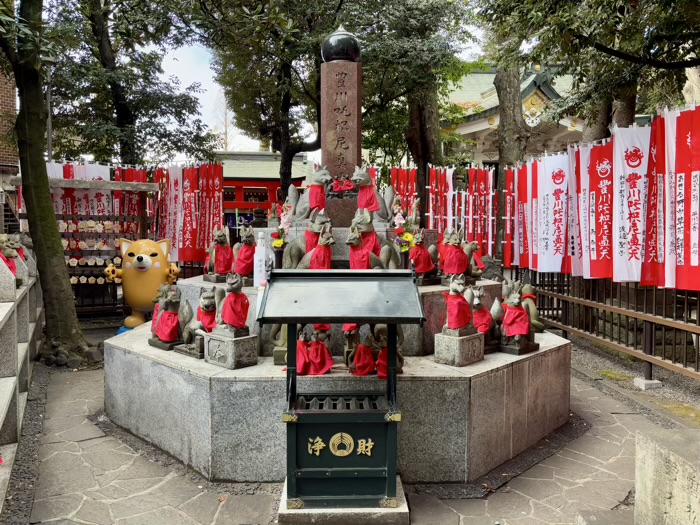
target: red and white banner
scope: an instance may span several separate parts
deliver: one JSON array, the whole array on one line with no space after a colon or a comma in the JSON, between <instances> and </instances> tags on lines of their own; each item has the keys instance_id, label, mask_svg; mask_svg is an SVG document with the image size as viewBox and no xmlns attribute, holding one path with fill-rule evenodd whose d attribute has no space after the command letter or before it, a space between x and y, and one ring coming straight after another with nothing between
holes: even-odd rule
<instances>
[{"instance_id":1,"label":"red and white banner","mask_svg":"<svg viewBox=\"0 0 700 525\"><path fill-rule=\"evenodd\" d=\"M590 278L591 272L591 252L596 249L595 223L590 223L590 183L589 170L592 148L594 147L590 144L582 144L579 148L579 156L578 160L579 168L578 201L581 241L581 254L582 276L585 278Z\"/></svg>"},{"instance_id":2,"label":"red and white banner","mask_svg":"<svg viewBox=\"0 0 700 525\"><path fill-rule=\"evenodd\" d=\"M517 198L517 215L516 242L517 248L516 252L519 260L519 265L521 269L529 268L530 254L530 236L531 224L528 220L529 216L529 208L528 201L529 195L528 191L529 185L529 166L524 164L519 167L517 171L517 182L516 186Z\"/></svg>"},{"instance_id":3,"label":"red and white banner","mask_svg":"<svg viewBox=\"0 0 700 525\"><path fill-rule=\"evenodd\" d=\"M613 131L614 157L613 188L614 192L613 205L613 231L614 235L613 264L613 281L618 282L640 282L644 243L644 231L646 224L646 178L649 153L650 127L640 127L634 126L627 128L615 127Z\"/></svg>"},{"instance_id":4,"label":"red and white banner","mask_svg":"<svg viewBox=\"0 0 700 525\"><path fill-rule=\"evenodd\" d=\"M681 111L666 111L664 113L666 155L665 162L666 167L665 174L664 197L665 222L664 235L664 287L669 288L676 288L676 263L677 259L676 246L676 137L677 121Z\"/></svg>"},{"instance_id":5,"label":"red and white banner","mask_svg":"<svg viewBox=\"0 0 700 525\"><path fill-rule=\"evenodd\" d=\"M537 186L538 197L537 214L538 220L537 235L538 243L537 247L538 261L537 269L541 272L561 272L566 249L566 232L568 220L567 214L569 167L569 158L567 153L544 156L538 167Z\"/></svg>"},{"instance_id":6,"label":"red and white banner","mask_svg":"<svg viewBox=\"0 0 700 525\"><path fill-rule=\"evenodd\" d=\"M527 191L528 197L528 212L526 218L527 223L530 227L528 240L529 244L529 268L539 272L538 262L539 240L539 222L538 211L539 207L538 196L538 177L541 161L534 159L528 162L528 177L527 175L528 185Z\"/></svg>"},{"instance_id":7,"label":"red and white banner","mask_svg":"<svg viewBox=\"0 0 700 525\"><path fill-rule=\"evenodd\" d=\"M589 244L590 256L590 278L611 278L613 273L613 215L614 211L613 164L613 141L609 140L604 144L593 146L590 153L588 174L589 183L588 219L590 234Z\"/></svg>"},{"instance_id":8,"label":"red and white banner","mask_svg":"<svg viewBox=\"0 0 700 525\"><path fill-rule=\"evenodd\" d=\"M503 263L506 268L511 268L514 262L513 248L515 204L515 172L513 168L508 168L504 171L505 183L505 194L504 198L505 206L505 226L503 250Z\"/></svg>"},{"instance_id":9,"label":"red and white banner","mask_svg":"<svg viewBox=\"0 0 700 525\"><path fill-rule=\"evenodd\" d=\"M579 277L583 275L582 245L580 216L579 211L579 196L581 191L580 180L581 180L580 173L581 167L579 146L571 146L568 148L569 164L568 197L567 251L565 266L565 271L571 275Z\"/></svg>"},{"instance_id":10,"label":"red and white banner","mask_svg":"<svg viewBox=\"0 0 700 525\"><path fill-rule=\"evenodd\" d=\"M647 192L646 211L645 244L640 281L641 286L656 286L663 287L665 282L664 267L664 258L663 235L665 226L664 219L665 157L665 124L663 116L652 121L648 164L647 169Z\"/></svg>"}]
</instances>

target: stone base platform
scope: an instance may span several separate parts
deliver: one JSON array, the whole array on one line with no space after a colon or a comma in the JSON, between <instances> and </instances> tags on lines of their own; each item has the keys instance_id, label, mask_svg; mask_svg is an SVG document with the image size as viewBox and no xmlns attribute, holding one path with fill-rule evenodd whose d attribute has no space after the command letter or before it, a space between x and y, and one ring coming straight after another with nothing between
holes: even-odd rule
<instances>
[{"instance_id":1,"label":"stone base platform","mask_svg":"<svg viewBox=\"0 0 700 525\"><path fill-rule=\"evenodd\" d=\"M433 286L423 286L418 288L427 320L422 327L415 325L403 325L404 338L403 353L406 356L419 356L433 354L435 349L434 336L442 331L445 308L445 298L442 294L450 289L439 285ZM266 325L261 328L256 322L257 300L259 292L258 288L244 287L242 291L249 298L250 306L247 323L250 328L250 333L260 335L257 342L259 355L264 356L272 356L274 344L269 340L271 325ZM205 282L202 275L191 278L178 280L177 285L181 290L183 299L187 300L192 308L195 313L199 305L200 288L220 287L225 289L225 283L213 283ZM502 287L500 283L494 281L482 280L477 282L477 286L483 286L485 293L481 300L484 305L490 309L495 298L501 295ZM345 343L345 338L341 330L342 325L332 325L328 346L333 356L342 356ZM368 326L363 326L360 331L360 339L370 332Z\"/></svg>"},{"instance_id":2,"label":"stone base platform","mask_svg":"<svg viewBox=\"0 0 700 525\"><path fill-rule=\"evenodd\" d=\"M634 515L633 511L628 509L629 510L617 511L586 511L577 515L575 525L634 525Z\"/></svg>"},{"instance_id":3,"label":"stone base platform","mask_svg":"<svg viewBox=\"0 0 700 525\"><path fill-rule=\"evenodd\" d=\"M279 506L278 522L284 524L305 525L309 524L322 525L364 525L369 523L379 525L409 525L410 521L408 506L399 475L397 478L397 508L356 508L322 509L287 509L287 484L286 477Z\"/></svg>"},{"instance_id":4,"label":"stone base platform","mask_svg":"<svg viewBox=\"0 0 700 525\"><path fill-rule=\"evenodd\" d=\"M175 352L165 352L147 345L149 324L105 341L105 410L111 421L164 450L212 480L251 482L282 481L286 475L286 427L280 418L285 408L285 373L282 366L274 366L272 357L261 357L257 365L231 371ZM474 480L527 449L569 420L570 342L551 333L537 334L540 350L520 357L499 353L486 355L482 361L459 369L435 363L432 357L406 357L403 374L398 376L397 395L400 411L398 469L404 482L465 482ZM299 377L298 393L386 392L386 383L375 376L353 377L339 356L331 372L325 376Z\"/></svg>"}]
</instances>

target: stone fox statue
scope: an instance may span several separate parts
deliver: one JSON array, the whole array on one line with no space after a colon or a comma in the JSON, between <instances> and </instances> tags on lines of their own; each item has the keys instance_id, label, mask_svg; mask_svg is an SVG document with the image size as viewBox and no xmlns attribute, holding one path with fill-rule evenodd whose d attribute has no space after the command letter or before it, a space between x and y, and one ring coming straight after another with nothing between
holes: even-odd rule
<instances>
[{"instance_id":1,"label":"stone fox statue","mask_svg":"<svg viewBox=\"0 0 700 525\"><path fill-rule=\"evenodd\" d=\"M545 326L539 318L537 308L535 303L536 297L534 287L530 284L524 284L521 289L521 299L522 305L527 312L530 320L530 324L532 332L541 333L545 330Z\"/></svg>"},{"instance_id":2,"label":"stone fox statue","mask_svg":"<svg viewBox=\"0 0 700 525\"><path fill-rule=\"evenodd\" d=\"M325 167L321 167L314 172L312 176L312 181L304 193L300 198L298 190L294 185L290 185L287 198L288 202L291 207L291 214L294 220L306 219L314 208L320 210L325 208L325 195L327 185L332 181L332 177L330 173Z\"/></svg>"},{"instance_id":3,"label":"stone fox statue","mask_svg":"<svg viewBox=\"0 0 700 525\"><path fill-rule=\"evenodd\" d=\"M359 190L358 197L358 209L366 209L371 213L376 212L378 217L386 222L391 218L386 206L385 201L378 194L371 178L366 168L357 166L356 167L351 180Z\"/></svg>"},{"instance_id":4,"label":"stone fox statue","mask_svg":"<svg viewBox=\"0 0 700 525\"><path fill-rule=\"evenodd\" d=\"M306 232L304 237L298 237L286 245L283 257L283 268L288 269L295 269L304 256L316 247L319 241L321 233L324 227L331 224L330 219L325 215L324 210L313 210L310 214Z\"/></svg>"},{"instance_id":5,"label":"stone fox statue","mask_svg":"<svg viewBox=\"0 0 700 525\"><path fill-rule=\"evenodd\" d=\"M253 274L254 264L254 255L256 243L254 231L252 226L241 225L239 229L241 241L235 245L233 249L235 261L233 268L234 272L242 276L248 276Z\"/></svg>"},{"instance_id":6,"label":"stone fox statue","mask_svg":"<svg viewBox=\"0 0 700 525\"><path fill-rule=\"evenodd\" d=\"M232 270L233 264L233 252L229 244L225 229L223 228L214 228L213 233L213 241L207 250L209 256L206 271L210 274L226 275Z\"/></svg>"},{"instance_id":7,"label":"stone fox statue","mask_svg":"<svg viewBox=\"0 0 700 525\"><path fill-rule=\"evenodd\" d=\"M320 236L319 241L316 247L304 256L297 266L298 269L330 269L332 262L332 247L335 243L332 233L332 229L329 222L324 226Z\"/></svg>"},{"instance_id":8,"label":"stone fox statue","mask_svg":"<svg viewBox=\"0 0 700 525\"><path fill-rule=\"evenodd\" d=\"M356 226L350 230L346 243L349 247L350 252L349 254L350 268L363 270L374 269L383 269L385 268L380 258L370 251L363 244L361 235Z\"/></svg>"},{"instance_id":9,"label":"stone fox statue","mask_svg":"<svg viewBox=\"0 0 700 525\"><path fill-rule=\"evenodd\" d=\"M161 341L165 343L173 343L182 339L186 325L191 321L193 314L191 307L186 301L182 301L180 290L173 286L158 303L158 314L152 327L153 339Z\"/></svg>"},{"instance_id":10,"label":"stone fox statue","mask_svg":"<svg viewBox=\"0 0 700 525\"><path fill-rule=\"evenodd\" d=\"M375 231L372 221L372 215L369 210L358 208L351 222L351 229L357 229L361 236L363 245L381 260L384 269L397 269L401 267L401 262L399 254L394 244L386 241L380 241Z\"/></svg>"},{"instance_id":11,"label":"stone fox statue","mask_svg":"<svg viewBox=\"0 0 700 525\"><path fill-rule=\"evenodd\" d=\"M205 332L211 332L216 326L216 321L217 307L225 299L225 291L220 287L212 287L211 289L205 288L200 289L199 305L196 316L185 326L183 333L183 339L185 344L190 344L194 342L195 337L197 330L201 330Z\"/></svg>"}]
</instances>

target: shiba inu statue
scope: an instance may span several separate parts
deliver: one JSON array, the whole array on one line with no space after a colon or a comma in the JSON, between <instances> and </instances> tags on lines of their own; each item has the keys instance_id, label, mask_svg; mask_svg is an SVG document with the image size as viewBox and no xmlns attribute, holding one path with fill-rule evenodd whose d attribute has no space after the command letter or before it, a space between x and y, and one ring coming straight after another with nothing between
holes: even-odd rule
<instances>
[{"instance_id":1,"label":"shiba inu statue","mask_svg":"<svg viewBox=\"0 0 700 525\"><path fill-rule=\"evenodd\" d=\"M122 260L122 266L119 270L111 263L105 270L105 276L110 282L118 278L122 279L123 297L132 310L132 314L125 319L124 326L128 328L135 328L145 322L145 313L152 312L154 308L153 299L158 295L160 286L166 283L172 285L177 279L179 268L174 264L169 262L170 240L155 241L144 239L133 241L122 238L119 242Z\"/></svg>"}]
</instances>

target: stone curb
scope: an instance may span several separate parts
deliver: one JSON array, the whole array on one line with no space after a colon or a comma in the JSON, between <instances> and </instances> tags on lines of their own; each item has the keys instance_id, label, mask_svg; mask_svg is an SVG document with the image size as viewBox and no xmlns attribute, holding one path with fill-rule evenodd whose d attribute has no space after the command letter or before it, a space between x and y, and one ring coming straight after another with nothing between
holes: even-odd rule
<instances>
[{"instance_id":1,"label":"stone curb","mask_svg":"<svg viewBox=\"0 0 700 525\"><path fill-rule=\"evenodd\" d=\"M700 428L700 426L695 426L691 425L686 421L656 405L652 404L630 391L620 388L611 381L602 378L596 374L572 364L572 375L576 375L581 379L593 383L597 388L603 392L607 390L623 397L628 404L637 405L647 411L651 412L657 417L661 419L666 420L672 424L681 428Z\"/></svg>"}]
</instances>

